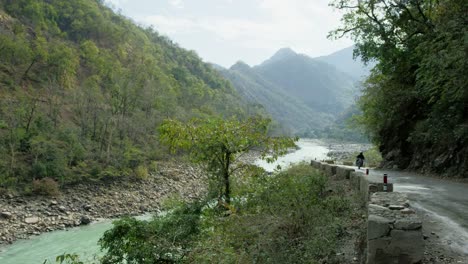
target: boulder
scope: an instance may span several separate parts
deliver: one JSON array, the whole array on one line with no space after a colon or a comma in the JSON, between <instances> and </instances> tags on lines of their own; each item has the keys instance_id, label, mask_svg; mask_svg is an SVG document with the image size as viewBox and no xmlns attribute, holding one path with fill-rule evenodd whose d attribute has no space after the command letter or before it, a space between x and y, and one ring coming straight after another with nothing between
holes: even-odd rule
<instances>
[{"instance_id":1,"label":"boulder","mask_svg":"<svg viewBox=\"0 0 468 264\"><path fill-rule=\"evenodd\" d=\"M63 213L64 213L68 212L66 211L66 207L62 205L63 206L58 206L58 210Z\"/></svg>"},{"instance_id":2,"label":"boulder","mask_svg":"<svg viewBox=\"0 0 468 264\"><path fill-rule=\"evenodd\" d=\"M24 219L24 222L28 224L35 224L39 222L40 220L40 218L38 217L28 217Z\"/></svg>"},{"instance_id":3,"label":"boulder","mask_svg":"<svg viewBox=\"0 0 468 264\"><path fill-rule=\"evenodd\" d=\"M4 211L6 212L1 212L0 214L0 218L5 219L11 219L13 215L11 212Z\"/></svg>"},{"instance_id":4,"label":"boulder","mask_svg":"<svg viewBox=\"0 0 468 264\"><path fill-rule=\"evenodd\" d=\"M90 217L85 215L84 215L80 217L80 225L87 225L91 223L92 221Z\"/></svg>"}]
</instances>

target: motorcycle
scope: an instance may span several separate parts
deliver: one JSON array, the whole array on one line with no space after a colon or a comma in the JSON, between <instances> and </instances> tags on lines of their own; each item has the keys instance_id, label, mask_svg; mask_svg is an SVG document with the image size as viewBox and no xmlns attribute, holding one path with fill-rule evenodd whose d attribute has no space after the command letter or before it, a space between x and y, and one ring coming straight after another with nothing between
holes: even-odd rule
<instances>
[{"instance_id":1,"label":"motorcycle","mask_svg":"<svg viewBox=\"0 0 468 264\"><path fill-rule=\"evenodd\" d=\"M364 160L360 158L357 158L356 162L356 166L358 167L359 170L362 166L363 167Z\"/></svg>"}]
</instances>

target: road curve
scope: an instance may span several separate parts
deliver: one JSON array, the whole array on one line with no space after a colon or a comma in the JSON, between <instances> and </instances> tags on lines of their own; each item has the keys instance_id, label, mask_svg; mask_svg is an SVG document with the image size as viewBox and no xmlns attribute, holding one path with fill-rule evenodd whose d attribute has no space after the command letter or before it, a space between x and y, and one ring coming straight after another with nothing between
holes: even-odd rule
<instances>
[{"instance_id":1,"label":"road curve","mask_svg":"<svg viewBox=\"0 0 468 264\"><path fill-rule=\"evenodd\" d=\"M412 205L422 217L424 222L424 233L431 244L436 244L441 247L445 247L445 252L454 257L455 263L468 263L468 184L447 180L424 176L416 173L386 170L372 170L371 168L369 177L375 180L379 181L383 180L383 173L388 174L389 179L394 185L394 191L406 193ZM433 246L434 251L439 247Z\"/></svg>"}]
</instances>

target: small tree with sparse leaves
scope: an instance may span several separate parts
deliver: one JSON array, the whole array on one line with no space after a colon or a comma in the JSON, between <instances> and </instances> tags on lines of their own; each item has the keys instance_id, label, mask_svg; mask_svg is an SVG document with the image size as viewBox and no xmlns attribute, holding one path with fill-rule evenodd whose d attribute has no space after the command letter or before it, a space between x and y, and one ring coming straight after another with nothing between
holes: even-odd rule
<instances>
[{"instance_id":1,"label":"small tree with sparse leaves","mask_svg":"<svg viewBox=\"0 0 468 264\"><path fill-rule=\"evenodd\" d=\"M268 135L268 127L271 120L258 117L252 117L248 119L241 121L235 118L231 118L224 120L220 118L210 119L194 119L185 123L174 120L168 120L164 121L160 128L161 141L170 147L172 151L180 150L184 150L188 151L190 157L193 162L205 165L209 173L218 184L219 188L219 198L224 198L226 203L230 204L230 176L237 170L244 167L233 165L241 156L255 149L260 152L261 158L271 162L275 161L278 157L287 153L288 148L295 146L295 139L284 137L272 137Z\"/></svg>"}]
</instances>

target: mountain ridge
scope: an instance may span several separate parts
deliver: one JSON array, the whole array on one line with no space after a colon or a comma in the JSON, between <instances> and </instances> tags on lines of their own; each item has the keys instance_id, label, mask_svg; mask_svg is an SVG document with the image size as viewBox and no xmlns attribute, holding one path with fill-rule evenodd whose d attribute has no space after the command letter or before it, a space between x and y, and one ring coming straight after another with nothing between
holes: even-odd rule
<instances>
[{"instance_id":1,"label":"mountain ridge","mask_svg":"<svg viewBox=\"0 0 468 264\"><path fill-rule=\"evenodd\" d=\"M338 70L343 72L354 78L357 81L361 81L370 74L370 71L376 64L370 61L367 65L362 62L360 58L354 58L354 46L350 46L350 47L339 50L327 55L323 56L316 57L313 59L324 62L333 66L337 68Z\"/></svg>"},{"instance_id":2,"label":"mountain ridge","mask_svg":"<svg viewBox=\"0 0 468 264\"><path fill-rule=\"evenodd\" d=\"M354 98L358 91L353 77L341 71L334 66L325 62L314 59L304 54L297 53L290 48L282 48L260 64L253 67L241 61L237 62L228 69L221 70L222 74L231 81L233 85L240 94L250 102L264 105L266 110L284 126L294 133L313 135L317 132L333 122L336 116L351 106L354 102Z\"/></svg>"}]
</instances>

